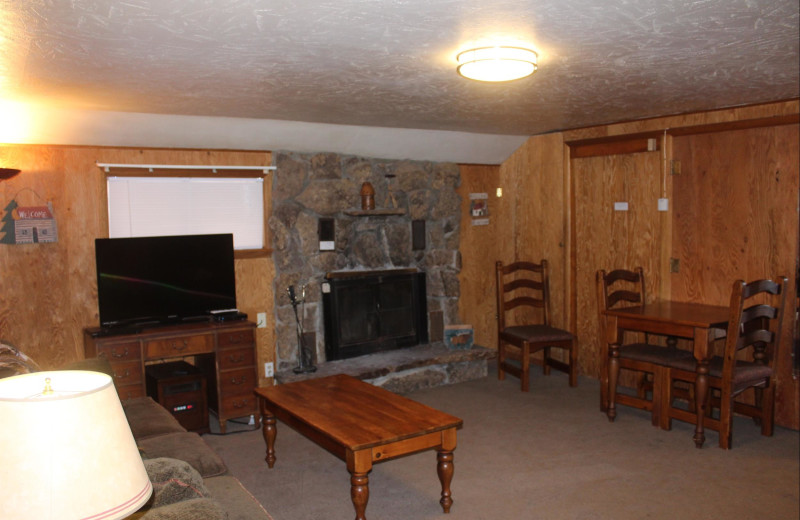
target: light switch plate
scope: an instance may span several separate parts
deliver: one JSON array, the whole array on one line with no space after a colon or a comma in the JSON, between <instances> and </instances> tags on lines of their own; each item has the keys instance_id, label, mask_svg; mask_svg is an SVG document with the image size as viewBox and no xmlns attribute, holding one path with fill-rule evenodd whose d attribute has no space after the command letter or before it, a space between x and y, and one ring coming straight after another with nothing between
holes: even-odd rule
<instances>
[{"instance_id":1,"label":"light switch plate","mask_svg":"<svg viewBox=\"0 0 800 520\"><path fill-rule=\"evenodd\" d=\"M614 210L617 211L628 211L628 203L626 202L615 202L614 205Z\"/></svg>"},{"instance_id":2,"label":"light switch plate","mask_svg":"<svg viewBox=\"0 0 800 520\"><path fill-rule=\"evenodd\" d=\"M669 210L669 200L666 198L659 198L658 201L658 211L665 212Z\"/></svg>"}]
</instances>

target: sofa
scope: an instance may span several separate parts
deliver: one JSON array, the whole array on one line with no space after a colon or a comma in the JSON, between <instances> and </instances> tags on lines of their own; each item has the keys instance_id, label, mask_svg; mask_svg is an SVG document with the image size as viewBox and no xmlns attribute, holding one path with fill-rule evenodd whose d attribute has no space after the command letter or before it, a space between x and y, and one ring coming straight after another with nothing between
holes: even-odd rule
<instances>
[{"instance_id":1,"label":"sofa","mask_svg":"<svg viewBox=\"0 0 800 520\"><path fill-rule=\"evenodd\" d=\"M122 401L123 408L153 485L153 497L143 508L129 518L133 520L179 520L188 519L271 520L271 516L241 484L236 478L230 475L223 461L197 433L187 432L168 411L148 396Z\"/></svg>"},{"instance_id":2,"label":"sofa","mask_svg":"<svg viewBox=\"0 0 800 520\"><path fill-rule=\"evenodd\" d=\"M153 493L148 503L126 520L274 520L258 501L229 472L221 457L196 433L187 431L169 412L149 396L122 401L122 406L153 487ZM18 374L39 371L39 366L15 347L0 339L0 378ZM92 358L69 364L62 369L98 371L112 375L110 363L103 358Z\"/></svg>"}]
</instances>

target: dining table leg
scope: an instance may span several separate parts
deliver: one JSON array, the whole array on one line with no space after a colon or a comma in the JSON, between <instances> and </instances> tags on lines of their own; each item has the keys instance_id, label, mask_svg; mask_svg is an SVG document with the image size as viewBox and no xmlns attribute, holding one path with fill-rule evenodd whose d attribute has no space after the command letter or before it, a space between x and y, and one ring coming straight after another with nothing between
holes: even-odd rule
<instances>
[{"instance_id":1,"label":"dining table leg","mask_svg":"<svg viewBox=\"0 0 800 520\"><path fill-rule=\"evenodd\" d=\"M704 426L705 409L709 390L708 382L709 364L709 340L714 336L709 334L709 329L705 328L695 328L693 342L693 352L696 360L695 397L696 425L693 439L697 448L702 448L705 441Z\"/></svg>"},{"instance_id":2,"label":"dining table leg","mask_svg":"<svg viewBox=\"0 0 800 520\"><path fill-rule=\"evenodd\" d=\"M697 375L695 382L695 398L696 424L695 433L693 438L697 448L702 448L705 441L704 424L706 397L709 390L708 385L708 374L709 370L708 361L704 360L697 363L696 371Z\"/></svg>"}]
</instances>

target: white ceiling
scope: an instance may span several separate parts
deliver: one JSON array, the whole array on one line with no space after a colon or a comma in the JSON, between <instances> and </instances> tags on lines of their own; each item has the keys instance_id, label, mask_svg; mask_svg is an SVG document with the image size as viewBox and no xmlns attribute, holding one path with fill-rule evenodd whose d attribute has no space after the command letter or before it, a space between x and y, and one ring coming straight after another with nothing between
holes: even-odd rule
<instances>
[{"instance_id":1,"label":"white ceiling","mask_svg":"<svg viewBox=\"0 0 800 520\"><path fill-rule=\"evenodd\" d=\"M386 127L374 136L374 149L399 144L408 133L386 129L431 130L420 134L429 144L453 147L453 161L465 157L477 134L498 134L494 142L518 145L522 136L611 122L795 98L800 95L800 29L797 0L205 0L0 0L0 98L50 103L66 110L194 116L200 126L216 121L235 126L238 117L254 126L253 120L321 124L298 127L311 132L334 124L363 138L366 127ZM469 45L491 41L532 44L539 54L539 72L528 78L504 84L487 84L464 79L455 73L455 55ZM302 150L290 140L279 147ZM313 146L326 148L325 138Z\"/></svg>"}]
</instances>

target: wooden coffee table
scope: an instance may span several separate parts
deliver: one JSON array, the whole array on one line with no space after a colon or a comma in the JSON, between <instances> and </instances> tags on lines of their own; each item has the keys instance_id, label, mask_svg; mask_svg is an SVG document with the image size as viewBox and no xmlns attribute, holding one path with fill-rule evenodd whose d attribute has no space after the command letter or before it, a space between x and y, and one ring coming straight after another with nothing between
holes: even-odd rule
<instances>
[{"instance_id":1,"label":"wooden coffee table","mask_svg":"<svg viewBox=\"0 0 800 520\"><path fill-rule=\"evenodd\" d=\"M456 446L456 430L463 424L461 419L346 375L335 375L327 377L256 389L255 394L259 398L263 422L263 433L267 448L266 461L271 469L275 462L276 417L344 461L351 476L351 498L356 511L356 520L364 520L369 495L368 476L373 464L427 449L436 449L438 462L437 471L442 487L440 503L445 513L449 513L452 502L450 488L453 472L453 451Z\"/></svg>"}]
</instances>

